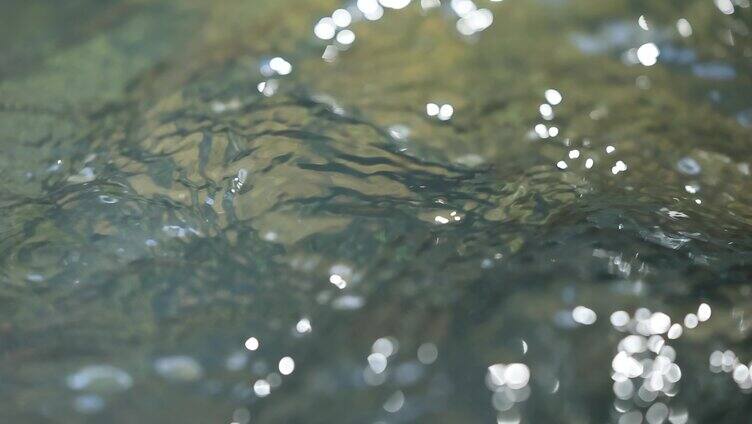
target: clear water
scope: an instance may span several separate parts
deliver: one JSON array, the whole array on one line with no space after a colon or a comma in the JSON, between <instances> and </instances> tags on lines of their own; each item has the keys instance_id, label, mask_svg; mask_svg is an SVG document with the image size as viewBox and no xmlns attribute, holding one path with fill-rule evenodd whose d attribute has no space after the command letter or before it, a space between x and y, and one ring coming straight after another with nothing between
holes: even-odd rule
<instances>
[{"instance_id":1,"label":"clear water","mask_svg":"<svg viewBox=\"0 0 752 424\"><path fill-rule=\"evenodd\" d=\"M752 11L747 0L502 0L391 0L344 3L333 0L44 1L3 1L0 21L0 421L31 423L409 423L750 423L752 276L752 80Z\"/></svg>"}]
</instances>

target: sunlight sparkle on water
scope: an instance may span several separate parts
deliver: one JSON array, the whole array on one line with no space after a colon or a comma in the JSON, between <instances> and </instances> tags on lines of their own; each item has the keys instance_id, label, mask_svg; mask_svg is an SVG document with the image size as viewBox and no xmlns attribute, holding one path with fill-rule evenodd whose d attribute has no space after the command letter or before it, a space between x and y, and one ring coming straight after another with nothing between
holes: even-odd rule
<instances>
[{"instance_id":1,"label":"sunlight sparkle on water","mask_svg":"<svg viewBox=\"0 0 752 424\"><path fill-rule=\"evenodd\" d=\"M307 318L301 318L297 323L295 328L296 328L297 333L302 334L310 333L312 330L312 326L310 320Z\"/></svg>"},{"instance_id":2,"label":"sunlight sparkle on water","mask_svg":"<svg viewBox=\"0 0 752 424\"><path fill-rule=\"evenodd\" d=\"M676 24L677 30L682 37L688 37L692 35L693 31L692 27L690 23L687 19L682 18L678 20Z\"/></svg>"},{"instance_id":3,"label":"sunlight sparkle on water","mask_svg":"<svg viewBox=\"0 0 752 424\"><path fill-rule=\"evenodd\" d=\"M357 7L366 19L373 21L380 19L383 15L384 11L382 7L377 0L357 0Z\"/></svg>"},{"instance_id":4,"label":"sunlight sparkle on water","mask_svg":"<svg viewBox=\"0 0 752 424\"><path fill-rule=\"evenodd\" d=\"M559 91L555 89L549 89L545 91L544 96L546 100L550 105L554 106L558 105L562 102L563 98L563 97Z\"/></svg>"},{"instance_id":5,"label":"sunlight sparkle on water","mask_svg":"<svg viewBox=\"0 0 752 424\"><path fill-rule=\"evenodd\" d=\"M295 368L295 361L291 357L287 356L279 360L278 368L281 374L285 376L292 374Z\"/></svg>"},{"instance_id":6,"label":"sunlight sparkle on water","mask_svg":"<svg viewBox=\"0 0 752 424\"><path fill-rule=\"evenodd\" d=\"M333 12L331 17L335 25L340 28L345 28L349 26L352 22L352 18L351 13L344 9L338 9Z\"/></svg>"},{"instance_id":7,"label":"sunlight sparkle on water","mask_svg":"<svg viewBox=\"0 0 752 424\"><path fill-rule=\"evenodd\" d=\"M254 351L258 349L260 345L259 340L255 337L251 337L246 340L244 346L245 344L246 349L250 351Z\"/></svg>"},{"instance_id":8,"label":"sunlight sparkle on water","mask_svg":"<svg viewBox=\"0 0 752 424\"><path fill-rule=\"evenodd\" d=\"M323 40L330 40L335 37L336 29L336 25L334 21L331 17L325 17L320 19L314 28L314 34L319 38Z\"/></svg>"},{"instance_id":9,"label":"sunlight sparkle on water","mask_svg":"<svg viewBox=\"0 0 752 424\"><path fill-rule=\"evenodd\" d=\"M401 9L407 6L411 3L411 0L379 0L379 2L383 7L393 9Z\"/></svg>"},{"instance_id":10,"label":"sunlight sparkle on water","mask_svg":"<svg viewBox=\"0 0 752 424\"><path fill-rule=\"evenodd\" d=\"M276 74L284 76L290 74L292 71L292 66L290 62L281 57L273 57L266 65L262 66L262 73L266 75L271 75Z\"/></svg>"},{"instance_id":11,"label":"sunlight sparkle on water","mask_svg":"<svg viewBox=\"0 0 752 424\"><path fill-rule=\"evenodd\" d=\"M271 385L267 380L261 379L255 382L253 386L253 390L258 397L265 397L269 395L271 391Z\"/></svg>"},{"instance_id":12,"label":"sunlight sparkle on water","mask_svg":"<svg viewBox=\"0 0 752 424\"><path fill-rule=\"evenodd\" d=\"M657 63L660 52L659 48L653 42L642 44L636 51L638 61L645 66L652 66Z\"/></svg>"},{"instance_id":13,"label":"sunlight sparkle on water","mask_svg":"<svg viewBox=\"0 0 752 424\"><path fill-rule=\"evenodd\" d=\"M595 323L597 319L597 315L593 310L581 305L574 308L572 312L572 317L574 321L580 324L585 325L591 325Z\"/></svg>"}]
</instances>

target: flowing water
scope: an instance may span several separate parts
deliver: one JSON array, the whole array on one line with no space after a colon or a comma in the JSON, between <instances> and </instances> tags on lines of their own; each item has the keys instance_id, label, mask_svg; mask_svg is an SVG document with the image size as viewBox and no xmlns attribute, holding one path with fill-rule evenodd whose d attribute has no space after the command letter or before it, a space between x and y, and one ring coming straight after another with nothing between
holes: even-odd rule
<instances>
[{"instance_id":1,"label":"flowing water","mask_svg":"<svg viewBox=\"0 0 752 424\"><path fill-rule=\"evenodd\" d=\"M751 423L752 299L752 9L748 0L380 0L161 0L79 0L62 2L5 0L0 13L0 422L15 423L734 423Z\"/></svg>"}]
</instances>

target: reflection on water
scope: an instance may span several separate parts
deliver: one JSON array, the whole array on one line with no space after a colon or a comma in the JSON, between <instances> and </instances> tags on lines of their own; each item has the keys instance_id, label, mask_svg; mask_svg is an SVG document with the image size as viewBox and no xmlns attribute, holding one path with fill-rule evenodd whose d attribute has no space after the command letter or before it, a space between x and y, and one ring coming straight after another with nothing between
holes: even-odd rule
<instances>
[{"instance_id":1,"label":"reflection on water","mask_svg":"<svg viewBox=\"0 0 752 424\"><path fill-rule=\"evenodd\" d=\"M79 1L62 4L11 1L3 5L0 51L0 209L0 350L0 416L3 422L276 422L718 423L746 423L751 410L752 192L750 188L750 5L747 0L652 2L633 0L447 0L185 1Z\"/></svg>"}]
</instances>

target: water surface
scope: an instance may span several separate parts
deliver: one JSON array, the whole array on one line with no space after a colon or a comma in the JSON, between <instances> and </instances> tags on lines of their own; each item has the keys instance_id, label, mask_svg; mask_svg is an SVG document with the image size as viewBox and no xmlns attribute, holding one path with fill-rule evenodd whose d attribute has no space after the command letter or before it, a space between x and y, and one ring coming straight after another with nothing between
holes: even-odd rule
<instances>
[{"instance_id":1,"label":"water surface","mask_svg":"<svg viewBox=\"0 0 752 424\"><path fill-rule=\"evenodd\" d=\"M48 2L6 1L0 10L0 421L32 423L232 422L241 423L743 423L750 419L752 278L752 79L752 11L747 0L628 1L624 0L360 0L150 1L132 0Z\"/></svg>"}]
</instances>

